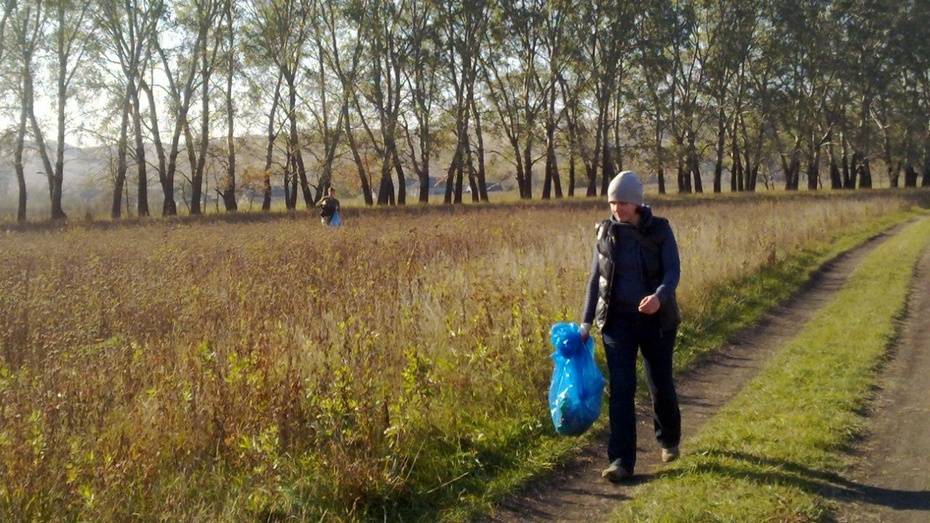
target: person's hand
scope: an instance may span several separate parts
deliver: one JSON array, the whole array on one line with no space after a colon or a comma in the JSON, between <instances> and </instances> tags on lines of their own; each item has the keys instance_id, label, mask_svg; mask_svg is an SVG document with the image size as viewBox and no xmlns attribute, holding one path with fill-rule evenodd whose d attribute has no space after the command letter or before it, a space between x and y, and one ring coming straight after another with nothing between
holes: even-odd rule
<instances>
[{"instance_id":1,"label":"person's hand","mask_svg":"<svg viewBox=\"0 0 930 523\"><path fill-rule=\"evenodd\" d=\"M582 324L580 327L580 336L582 344L586 343L590 335L589 333L590 327L590 326L586 324Z\"/></svg>"},{"instance_id":2,"label":"person's hand","mask_svg":"<svg viewBox=\"0 0 930 523\"><path fill-rule=\"evenodd\" d=\"M638 307L639 312L649 315L656 313L659 309L661 305L659 297L655 294L643 298Z\"/></svg>"}]
</instances>

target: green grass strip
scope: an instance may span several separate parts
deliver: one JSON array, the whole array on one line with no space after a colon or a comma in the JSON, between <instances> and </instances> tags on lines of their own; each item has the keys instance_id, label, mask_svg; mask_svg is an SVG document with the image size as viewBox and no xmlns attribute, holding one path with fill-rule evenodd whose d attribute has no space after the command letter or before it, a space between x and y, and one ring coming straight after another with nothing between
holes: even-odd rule
<instances>
[{"instance_id":1,"label":"green grass strip","mask_svg":"<svg viewBox=\"0 0 930 523\"><path fill-rule=\"evenodd\" d=\"M879 233L916 216L927 215L925 210L892 213L879 217L865 225L839 232L831 241L814 244L749 276L738 279L712 291L705 301L710 304L700 310L684 310L685 321L679 331L674 365L677 373L691 367L700 358L719 348L738 331L758 321L762 315L790 297L809 281L815 271L844 253L862 244ZM556 465L567 462L593 440L600 431L607 430L606 405L600 419L588 433L575 439L558 436L550 429L534 433L533 440L512 441L506 458L487 460L484 473L474 475L459 483L450 499L435 499L433 507L419 506L419 510L405 510L405 515L412 519L455 521L468 520L493 511L494 504L506 498L534 479L550 472ZM639 387L639 392L645 396L645 387ZM604 352L599 348L596 352L600 358ZM547 418L543 423L548 429L550 425Z\"/></svg>"},{"instance_id":2,"label":"green grass strip","mask_svg":"<svg viewBox=\"0 0 930 523\"><path fill-rule=\"evenodd\" d=\"M930 241L930 219L922 219L875 249L863 260L831 302L815 314L797 337L767 363L762 372L703 428L696 438L688 444L689 454L660 474L660 478L642 487L631 502L623 506L615 516L617 520L654 521L795 521L820 520L827 516L829 504L822 496L842 480L837 473L841 463L840 451L861 427L860 411L875 380L875 370L897 332L916 263Z\"/></svg>"}]
</instances>

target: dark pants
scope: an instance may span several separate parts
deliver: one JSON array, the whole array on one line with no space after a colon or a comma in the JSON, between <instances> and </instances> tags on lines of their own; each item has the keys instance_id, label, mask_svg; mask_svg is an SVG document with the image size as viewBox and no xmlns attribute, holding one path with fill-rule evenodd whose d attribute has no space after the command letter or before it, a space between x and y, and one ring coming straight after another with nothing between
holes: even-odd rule
<instances>
[{"instance_id":1,"label":"dark pants","mask_svg":"<svg viewBox=\"0 0 930 523\"><path fill-rule=\"evenodd\" d=\"M672 370L672 357L676 330L661 332L657 315L648 316L636 312L619 314L611 318L602 334L609 371L610 393L609 402L610 436L608 447L608 461L620 459L623 466L630 472L634 470L636 458L636 425L634 403L636 384L636 373L637 349L642 351L646 376L653 403L655 436L662 448L670 448L679 445L681 428L680 414Z\"/></svg>"}]
</instances>

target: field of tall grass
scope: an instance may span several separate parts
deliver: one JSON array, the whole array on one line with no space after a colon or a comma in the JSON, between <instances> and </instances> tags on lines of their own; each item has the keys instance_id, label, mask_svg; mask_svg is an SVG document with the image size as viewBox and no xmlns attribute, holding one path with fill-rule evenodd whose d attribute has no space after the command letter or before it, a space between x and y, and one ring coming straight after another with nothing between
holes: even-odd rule
<instances>
[{"instance_id":1,"label":"field of tall grass","mask_svg":"<svg viewBox=\"0 0 930 523\"><path fill-rule=\"evenodd\" d=\"M0 237L0 519L124 520L129 519L239 520L285 517L346 519L417 513L455 499L460 478L493 475L497 460L550 431L545 394L551 370L547 332L553 321L578 320L593 244L594 222L606 216L606 207L537 205L523 207L493 206L465 212L362 213L338 230L324 230L314 217L256 223L159 223L102 230L75 227L62 231L10 233ZM914 205L904 193L878 193L867 196L752 198L671 202L655 211L671 220L680 246L683 266L679 298L685 316L697 317L723 286L853 226Z\"/></svg>"}]
</instances>

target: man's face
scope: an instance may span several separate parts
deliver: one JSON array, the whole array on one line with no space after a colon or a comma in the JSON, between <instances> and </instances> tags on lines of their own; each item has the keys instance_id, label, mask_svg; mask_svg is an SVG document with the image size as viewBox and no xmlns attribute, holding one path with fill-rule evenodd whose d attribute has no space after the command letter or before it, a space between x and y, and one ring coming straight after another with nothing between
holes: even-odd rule
<instances>
[{"instance_id":1,"label":"man's face","mask_svg":"<svg viewBox=\"0 0 930 523\"><path fill-rule=\"evenodd\" d=\"M632 222L636 215L637 205L633 203L612 201L609 203L611 212L620 222Z\"/></svg>"}]
</instances>

